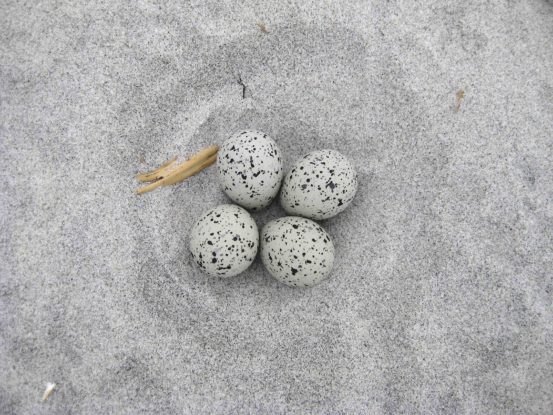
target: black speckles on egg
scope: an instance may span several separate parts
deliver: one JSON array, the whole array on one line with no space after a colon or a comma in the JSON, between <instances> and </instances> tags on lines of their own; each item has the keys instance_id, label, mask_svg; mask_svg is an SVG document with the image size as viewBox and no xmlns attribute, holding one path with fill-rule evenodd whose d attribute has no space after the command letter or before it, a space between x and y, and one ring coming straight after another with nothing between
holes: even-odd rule
<instances>
[{"instance_id":1,"label":"black speckles on egg","mask_svg":"<svg viewBox=\"0 0 553 415\"><path fill-rule=\"evenodd\" d=\"M334 260L334 248L329 235L320 225L308 219L290 216L274 220L265 225L261 234L261 258L263 263L272 276L287 285L302 287L312 286L327 278L331 272Z\"/></svg>"},{"instance_id":2,"label":"black speckles on egg","mask_svg":"<svg viewBox=\"0 0 553 415\"><path fill-rule=\"evenodd\" d=\"M219 205L202 215L192 229L190 236L190 250L194 259L201 269L211 276L230 277L238 274L248 268L257 254L259 236L256 223L247 211L237 205Z\"/></svg>"},{"instance_id":3,"label":"black speckles on egg","mask_svg":"<svg viewBox=\"0 0 553 415\"><path fill-rule=\"evenodd\" d=\"M283 175L282 161L279 155L280 151L275 141L262 132L252 131L242 131L231 136L222 143L218 156L218 168L221 185L226 194L235 202L249 209L255 210L263 208L269 205L279 191Z\"/></svg>"},{"instance_id":4,"label":"black speckles on egg","mask_svg":"<svg viewBox=\"0 0 553 415\"><path fill-rule=\"evenodd\" d=\"M334 216L347 208L353 199L357 190L357 175L350 161L340 153L334 150L319 150L308 154L298 161L286 175L283 182L280 198L281 204L287 213L318 220L327 219Z\"/></svg>"}]
</instances>

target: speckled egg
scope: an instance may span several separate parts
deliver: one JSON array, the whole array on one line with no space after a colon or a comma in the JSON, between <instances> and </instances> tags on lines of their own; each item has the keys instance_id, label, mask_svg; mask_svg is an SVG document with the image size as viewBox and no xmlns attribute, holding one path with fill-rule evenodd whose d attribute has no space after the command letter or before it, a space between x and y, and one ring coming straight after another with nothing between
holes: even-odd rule
<instances>
[{"instance_id":1,"label":"speckled egg","mask_svg":"<svg viewBox=\"0 0 553 415\"><path fill-rule=\"evenodd\" d=\"M281 153L275 141L266 134L256 131L242 131L227 138L220 147L218 158L218 167L220 183L225 193L236 203L251 210L258 210L268 206L277 194L281 184L283 173Z\"/></svg>"},{"instance_id":2,"label":"speckled egg","mask_svg":"<svg viewBox=\"0 0 553 415\"><path fill-rule=\"evenodd\" d=\"M345 210L353 199L357 190L357 176L354 168L348 159L337 151L328 149L311 152L295 163L284 179L280 198L281 204L287 213L318 220L328 219Z\"/></svg>"},{"instance_id":3,"label":"speckled egg","mask_svg":"<svg viewBox=\"0 0 553 415\"><path fill-rule=\"evenodd\" d=\"M317 223L305 218L289 216L277 219L270 222L263 227L261 235L261 260L271 275L283 283L291 286L302 287L313 286L328 277L332 269L334 260L334 246L328 233Z\"/></svg>"},{"instance_id":4,"label":"speckled egg","mask_svg":"<svg viewBox=\"0 0 553 415\"><path fill-rule=\"evenodd\" d=\"M256 223L246 210L236 205L219 205L202 215L192 229L190 235L190 250L194 259L201 269L211 276L228 277L235 276L248 268L255 258L258 249L259 235Z\"/></svg>"}]
</instances>

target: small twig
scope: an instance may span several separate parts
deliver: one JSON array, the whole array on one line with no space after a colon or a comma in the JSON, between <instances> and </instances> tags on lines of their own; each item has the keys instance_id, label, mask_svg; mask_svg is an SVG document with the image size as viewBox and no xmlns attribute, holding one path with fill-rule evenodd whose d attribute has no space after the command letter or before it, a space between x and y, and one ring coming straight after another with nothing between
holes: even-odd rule
<instances>
[{"instance_id":1,"label":"small twig","mask_svg":"<svg viewBox=\"0 0 553 415\"><path fill-rule=\"evenodd\" d=\"M214 154L202 160L201 162L192 164L188 167L184 168L180 168L175 174L168 176L162 186L166 186L178 183L200 172L215 163L218 155Z\"/></svg>"},{"instance_id":2,"label":"small twig","mask_svg":"<svg viewBox=\"0 0 553 415\"><path fill-rule=\"evenodd\" d=\"M186 161L180 164L175 164L176 157L163 164L161 167L150 172L137 175L136 178L141 182L151 182L151 183L138 189L136 194L143 194L153 190L161 186L166 186L178 183L196 174L216 162L217 158L218 146L213 145L202 150L191 157Z\"/></svg>"},{"instance_id":3,"label":"small twig","mask_svg":"<svg viewBox=\"0 0 553 415\"><path fill-rule=\"evenodd\" d=\"M42 402L45 402L50 396L53 392L56 386L56 384L54 383L49 383L51 382L47 383L47 386L43 394L42 398Z\"/></svg>"},{"instance_id":4,"label":"small twig","mask_svg":"<svg viewBox=\"0 0 553 415\"><path fill-rule=\"evenodd\" d=\"M177 161L177 155L171 159L158 168L149 172L140 174L136 176L137 180L143 182L149 182L161 178L165 172L167 172L170 167Z\"/></svg>"},{"instance_id":5,"label":"small twig","mask_svg":"<svg viewBox=\"0 0 553 415\"><path fill-rule=\"evenodd\" d=\"M246 86L243 82L239 73L238 76L238 84L242 86L242 98L245 99L246 95Z\"/></svg>"},{"instance_id":6,"label":"small twig","mask_svg":"<svg viewBox=\"0 0 553 415\"><path fill-rule=\"evenodd\" d=\"M269 33L269 32L266 27L266 25L262 22L258 22L256 23L259 28L261 31L261 32L265 33Z\"/></svg>"}]
</instances>

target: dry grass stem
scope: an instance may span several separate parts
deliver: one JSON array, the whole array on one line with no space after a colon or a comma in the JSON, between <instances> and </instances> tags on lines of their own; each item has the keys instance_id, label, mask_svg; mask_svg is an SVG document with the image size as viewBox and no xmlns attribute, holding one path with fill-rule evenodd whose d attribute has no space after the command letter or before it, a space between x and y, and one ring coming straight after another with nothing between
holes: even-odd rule
<instances>
[{"instance_id":1,"label":"dry grass stem","mask_svg":"<svg viewBox=\"0 0 553 415\"><path fill-rule=\"evenodd\" d=\"M137 175L136 178L141 182L151 182L151 183L138 189L136 194L143 194L153 190L161 186L166 186L178 183L198 173L209 166L215 163L217 159L218 146L214 145L202 150L191 157L186 161L180 164L175 164L176 157L170 160L158 168L149 172Z\"/></svg>"}]
</instances>

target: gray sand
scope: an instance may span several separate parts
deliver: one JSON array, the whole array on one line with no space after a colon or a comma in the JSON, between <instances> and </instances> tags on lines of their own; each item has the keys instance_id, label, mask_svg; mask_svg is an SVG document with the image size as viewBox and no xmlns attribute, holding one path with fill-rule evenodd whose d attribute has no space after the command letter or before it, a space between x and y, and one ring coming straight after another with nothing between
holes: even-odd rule
<instances>
[{"instance_id":1,"label":"gray sand","mask_svg":"<svg viewBox=\"0 0 553 415\"><path fill-rule=\"evenodd\" d=\"M551 413L553 396L553 2L544 0L451 2L351 1L338 2L170 1L158 6L152 2L3 2L0 6L0 333L0 414L235 414ZM177 155L184 157L245 127L263 130L279 141L287 167L300 155L317 148L335 148L351 158L359 173L360 189L351 208L323 224L333 237L338 253L332 278L312 289L291 289L272 279L257 260L246 273L233 279L208 279L193 265L187 246L189 229L202 211L226 201L213 168L178 186L136 197L134 175ZM284 213L277 203L255 217L259 226ZM47 382L57 382L57 388L46 403L39 402ZM457 112L455 95L460 89L466 93ZM244 100L238 75L247 87Z\"/></svg>"}]
</instances>

